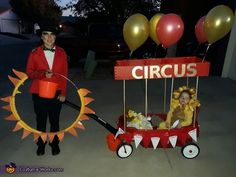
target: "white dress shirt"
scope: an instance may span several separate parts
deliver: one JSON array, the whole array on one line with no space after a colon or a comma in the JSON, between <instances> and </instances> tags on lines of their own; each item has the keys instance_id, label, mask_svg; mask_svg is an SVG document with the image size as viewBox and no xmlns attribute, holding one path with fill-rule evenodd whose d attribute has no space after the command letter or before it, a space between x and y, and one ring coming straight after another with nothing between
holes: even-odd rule
<instances>
[{"instance_id":1,"label":"white dress shirt","mask_svg":"<svg viewBox=\"0 0 236 177\"><path fill-rule=\"evenodd\" d=\"M44 50L44 52L46 59L48 63L49 69L52 70L53 63L54 59L55 52L53 52L49 50ZM55 47L54 48L55 50Z\"/></svg>"}]
</instances>

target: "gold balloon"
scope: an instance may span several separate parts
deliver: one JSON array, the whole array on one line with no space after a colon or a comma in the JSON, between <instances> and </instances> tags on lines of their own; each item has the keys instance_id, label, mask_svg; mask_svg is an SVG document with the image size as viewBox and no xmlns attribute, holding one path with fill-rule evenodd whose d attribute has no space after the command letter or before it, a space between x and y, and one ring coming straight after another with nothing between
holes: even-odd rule
<instances>
[{"instance_id":1,"label":"gold balloon","mask_svg":"<svg viewBox=\"0 0 236 177\"><path fill-rule=\"evenodd\" d=\"M223 5L219 5L210 10L206 16L204 24L204 32L209 43L211 44L224 37L231 29L232 28L234 15L232 10L227 6Z\"/></svg>"},{"instance_id":2,"label":"gold balloon","mask_svg":"<svg viewBox=\"0 0 236 177\"><path fill-rule=\"evenodd\" d=\"M142 45L147 39L149 35L149 22L147 18L143 15L139 13L138 13L129 17L124 24L123 29L123 36L126 43L131 51L132 52Z\"/></svg>"},{"instance_id":3,"label":"gold balloon","mask_svg":"<svg viewBox=\"0 0 236 177\"><path fill-rule=\"evenodd\" d=\"M160 44L160 42L157 36L157 33L156 28L157 24L162 16L164 14L160 13L155 14L152 18L151 18L149 22L150 30L150 34L149 34L153 41L158 45Z\"/></svg>"}]
</instances>

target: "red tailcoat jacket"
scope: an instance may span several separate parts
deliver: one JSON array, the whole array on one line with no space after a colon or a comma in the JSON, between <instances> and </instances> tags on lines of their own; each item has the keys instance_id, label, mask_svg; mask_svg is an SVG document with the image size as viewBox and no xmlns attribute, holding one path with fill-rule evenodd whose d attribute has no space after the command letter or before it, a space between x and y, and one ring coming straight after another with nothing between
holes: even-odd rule
<instances>
[{"instance_id":1,"label":"red tailcoat jacket","mask_svg":"<svg viewBox=\"0 0 236 177\"><path fill-rule=\"evenodd\" d=\"M67 56L64 50L56 45L54 59L53 63L52 68L53 75L52 78L46 78L45 75L45 71L50 70L49 66L44 53L42 45L32 50L30 54L29 54L26 71L27 75L33 80L31 85L30 88L30 93L34 93L38 94L39 90L39 80L46 80L57 83L59 87L56 89L61 91L61 95L65 96L66 94L67 80L60 76L59 74L63 75L63 76L67 77L68 73L67 62Z\"/></svg>"}]
</instances>

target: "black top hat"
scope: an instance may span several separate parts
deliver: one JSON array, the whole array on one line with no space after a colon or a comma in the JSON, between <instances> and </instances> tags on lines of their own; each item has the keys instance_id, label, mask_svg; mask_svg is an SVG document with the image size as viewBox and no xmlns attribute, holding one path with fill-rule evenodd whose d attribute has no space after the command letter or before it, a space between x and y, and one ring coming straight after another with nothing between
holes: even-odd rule
<instances>
[{"instance_id":1,"label":"black top hat","mask_svg":"<svg viewBox=\"0 0 236 177\"><path fill-rule=\"evenodd\" d=\"M42 21L38 23L38 24L40 28L37 32L38 35L41 36L43 31L48 31L52 32L56 34L58 34L59 30L57 25L55 24L56 23L49 20L45 20L47 21Z\"/></svg>"}]
</instances>

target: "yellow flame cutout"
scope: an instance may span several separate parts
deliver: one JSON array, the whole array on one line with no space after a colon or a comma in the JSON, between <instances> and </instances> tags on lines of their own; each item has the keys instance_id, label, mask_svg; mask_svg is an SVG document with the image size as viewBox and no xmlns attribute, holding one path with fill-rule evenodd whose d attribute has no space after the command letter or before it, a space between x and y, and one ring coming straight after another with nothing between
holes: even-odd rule
<instances>
[{"instance_id":1,"label":"yellow flame cutout","mask_svg":"<svg viewBox=\"0 0 236 177\"><path fill-rule=\"evenodd\" d=\"M17 123L12 131L15 132L20 130L23 129L22 140L31 134L33 134L34 138L34 141L38 139L40 136L45 142L48 138L50 142L51 142L56 134L61 142L62 141L65 133L69 133L74 136L78 136L76 129L78 128L84 130L85 128L81 121L90 119L86 116L86 113L95 113L93 110L87 107L88 104L93 101L93 98L87 97L86 97L90 92L89 90L82 88L77 90L77 93L80 98L81 106L79 114L74 122L68 127L64 129L57 132L43 132L39 131L34 128L30 127L27 123L24 122L18 113L16 107L15 100L15 96L22 93L18 90L24 83L28 78L27 74L13 69L14 74L19 78L11 77L13 76L8 76L9 79L14 85L15 86L11 95L0 100L6 102L10 105L3 106L2 108L12 113L4 119L10 121L14 121Z\"/></svg>"}]
</instances>

